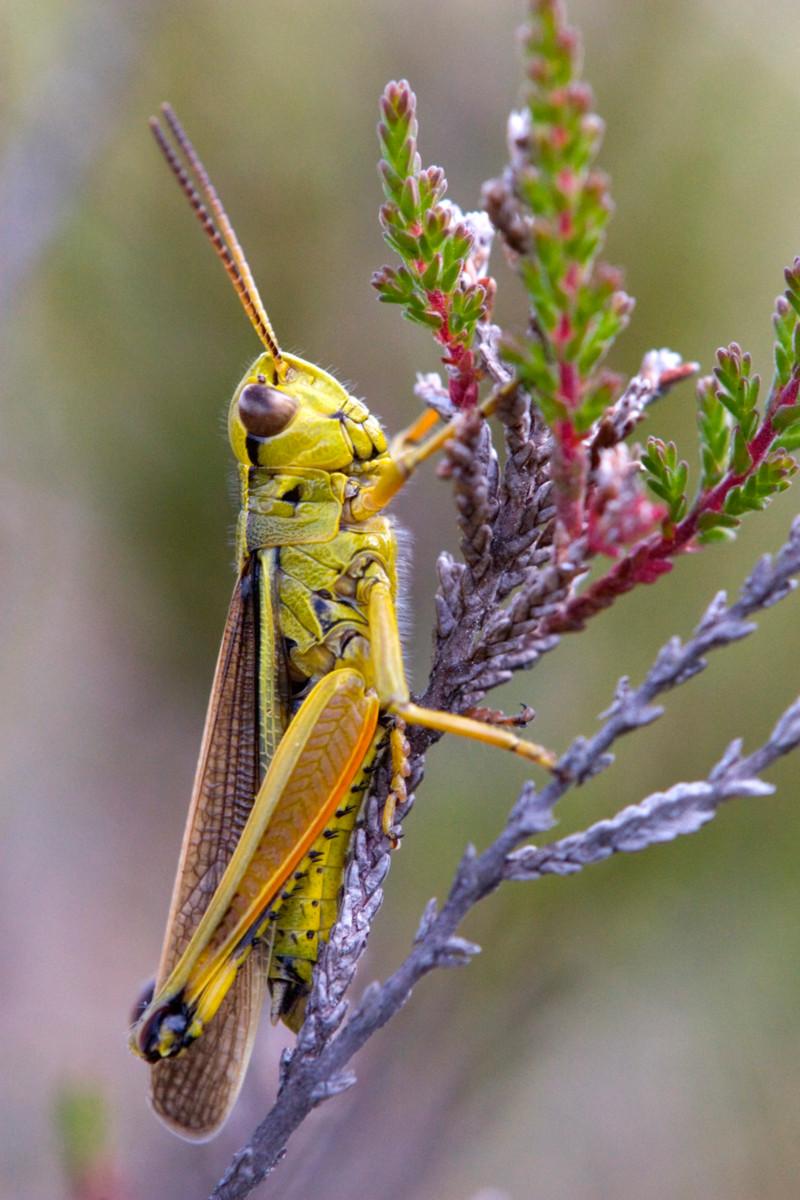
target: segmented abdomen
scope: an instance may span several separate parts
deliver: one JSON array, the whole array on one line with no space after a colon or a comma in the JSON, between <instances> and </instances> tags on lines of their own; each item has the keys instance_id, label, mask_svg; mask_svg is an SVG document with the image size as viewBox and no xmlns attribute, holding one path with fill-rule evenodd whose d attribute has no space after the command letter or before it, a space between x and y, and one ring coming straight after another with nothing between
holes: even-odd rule
<instances>
[{"instance_id":1,"label":"segmented abdomen","mask_svg":"<svg viewBox=\"0 0 800 1200\"><path fill-rule=\"evenodd\" d=\"M319 955L320 941L326 939L337 918L345 866L352 836L374 768L388 736L386 729L379 726L374 740L350 788L348 796L295 872L292 884L285 889L289 893L278 912L269 971L273 1020L281 1019L296 1033L302 1025L314 967Z\"/></svg>"}]
</instances>

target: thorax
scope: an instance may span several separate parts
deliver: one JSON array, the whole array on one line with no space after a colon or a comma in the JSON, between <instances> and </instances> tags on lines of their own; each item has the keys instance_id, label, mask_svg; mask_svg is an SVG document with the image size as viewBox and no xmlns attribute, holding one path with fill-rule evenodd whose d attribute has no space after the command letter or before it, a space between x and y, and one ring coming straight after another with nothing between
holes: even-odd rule
<instances>
[{"instance_id":1,"label":"thorax","mask_svg":"<svg viewBox=\"0 0 800 1200\"><path fill-rule=\"evenodd\" d=\"M351 476L308 468L296 468L280 473L254 468L247 470L238 535L240 560L255 552L262 559L264 577L272 588L274 613L286 653L291 678L296 683L316 679L338 665L353 666L362 671L370 684L372 674L364 581L379 573L388 579L394 596L397 591L397 540L391 520L382 515L358 522L347 519L347 500L353 481Z\"/></svg>"}]
</instances>

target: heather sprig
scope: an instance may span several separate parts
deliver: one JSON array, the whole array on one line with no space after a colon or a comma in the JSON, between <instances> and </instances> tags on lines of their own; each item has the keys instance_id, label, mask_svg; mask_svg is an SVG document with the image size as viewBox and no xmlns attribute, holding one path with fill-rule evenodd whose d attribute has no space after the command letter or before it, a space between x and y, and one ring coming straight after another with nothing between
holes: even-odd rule
<instances>
[{"instance_id":1,"label":"heather sprig","mask_svg":"<svg viewBox=\"0 0 800 1200\"><path fill-rule=\"evenodd\" d=\"M773 401L790 382L791 378L800 359L800 257L794 259L792 266L786 269L784 273L786 288L783 294L777 299L773 322L775 333L774 362L774 373L768 407L772 407Z\"/></svg>"},{"instance_id":2,"label":"heather sprig","mask_svg":"<svg viewBox=\"0 0 800 1200\"><path fill-rule=\"evenodd\" d=\"M751 359L736 342L718 352L714 375L700 381L698 392L698 424L702 465L697 492L690 504L687 497L688 465L674 445L652 437L641 460L648 486L668 507L659 530L638 541L607 573L594 581L584 592L572 596L558 613L549 618L540 632L554 633L581 628L587 619L611 605L621 595L641 583L651 583L671 569L676 556L701 544L733 539L744 514L765 508L773 497L786 489L799 466L788 450L800 445L800 364L784 358L786 342L797 343L796 281L800 276L800 263L797 259L787 274L787 293L777 301L775 323L780 332L776 353L776 381L764 413L757 408L760 381L752 371Z\"/></svg>"},{"instance_id":3,"label":"heather sprig","mask_svg":"<svg viewBox=\"0 0 800 1200\"><path fill-rule=\"evenodd\" d=\"M417 142L416 97L405 80L388 84L381 99L382 118L377 128L382 156L379 166L386 201L380 210L380 221L386 243L400 256L401 267L383 266L372 279L382 301L400 305L407 319L430 328L444 350L443 361L448 371L450 401L458 408L470 408L476 403L481 372L473 346L478 321L487 317L494 282L477 274L473 260L477 235L456 207L443 200L448 186L443 170L436 166L422 167Z\"/></svg>"},{"instance_id":4,"label":"heather sprig","mask_svg":"<svg viewBox=\"0 0 800 1200\"><path fill-rule=\"evenodd\" d=\"M587 440L594 425L621 392L621 381L601 366L611 347L627 323L634 303L622 288L621 273L599 260L612 207L607 177L594 166L602 138L604 124L592 110L592 91L580 79L580 47L576 33L568 26L560 0L534 0L531 24L523 31L528 83L525 109L512 115L509 126L510 166L503 178L486 185L484 203L502 235L529 297L529 331L522 337L504 340L504 355L529 390L555 438L553 475L562 539L578 536L584 523L589 481Z\"/></svg>"},{"instance_id":5,"label":"heather sprig","mask_svg":"<svg viewBox=\"0 0 800 1200\"><path fill-rule=\"evenodd\" d=\"M523 32L527 79L524 108L509 118L509 168L484 188L484 205L528 294L528 325L524 336L484 336L494 284L481 274L485 260L477 250L474 228L444 198L446 183L441 168L420 166L414 94L406 82L389 84L382 98L381 169L386 202L380 212L384 236L402 260L399 268L384 267L373 280L383 300L400 304L407 318L430 327L445 349L450 401L456 408L474 405L483 369L498 383L497 365L527 394L550 434L549 473L555 517L553 541L556 564L570 563L573 577L598 553L615 558L614 566L545 620L544 634L573 629L637 584L653 582L688 548L733 538L744 514L764 508L790 481L797 468L790 451L800 448L800 373L800 258L786 273L786 290L775 308L775 374L767 404L759 410L760 381L749 356L736 342L718 352L713 375L699 382L697 407L700 468L692 497L688 460L673 443L651 436L639 460L615 450L646 411L642 404L629 416L629 392L603 362L633 309L619 272L600 259L612 206L607 179L595 166L604 126L592 109L592 93L582 80L579 38L567 24L562 0L531 0L531 20ZM651 399L696 369L664 351L659 381L646 387Z\"/></svg>"},{"instance_id":6,"label":"heather sprig","mask_svg":"<svg viewBox=\"0 0 800 1200\"><path fill-rule=\"evenodd\" d=\"M721 479L725 472L729 459L732 428L729 411L721 402L717 394L714 377L705 377L698 382L697 391L697 413L699 444L701 463L700 485L704 490L715 486Z\"/></svg>"},{"instance_id":7,"label":"heather sprig","mask_svg":"<svg viewBox=\"0 0 800 1200\"><path fill-rule=\"evenodd\" d=\"M775 325L778 336L775 347L776 377L779 387L762 415L758 408L760 376L752 371L752 359L736 342L718 351L713 375L700 380L698 387L698 428L701 467L696 497L689 508L687 497L688 463L679 459L674 444L667 447L657 439L651 439L641 460L650 489L668 504L669 511L662 528L663 535L658 552L666 558L686 547L694 538L699 544L732 539L744 513L764 509L773 497L787 488L798 466L787 450L798 444L796 438L800 428L800 408L797 404L798 372L787 355L786 345L797 342L796 315L786 292L776 303ZM786 279L794 280L794 267Z\"/></svg>"},{"instance_id":8,"label":"heather sprig","mask_svg":"<svg viewBox=\"0 0 800 1200\"><path fill-rule=\"evenodd\" d=\"M686 491L688 476L688 465L686 461L678 458L678 451L674 442L666 443L657 437L651 437L648 441L646 452L641 455L641 463L647 473L646 478L651 490L668 505L665 520L675 525L685 513L687 504Z\"/></svg>"},{"instance_id":9,"label":"heather sprig","mask_svg":"<svg viewBox=\"0 0 800 1200\"><path fill-rule=\"evenodd\" d=\"M629 391L603 363L610 348L626 324L632 307L619 272L599 259L612 207L607 179L595 166L604 126L592 110L592 91L581 81L579 37L567 24L562 0L531 0L531 19L523 34L528 81L524 110L512 114L509 124L510 163L504 175L484 187L485 206L525 287L530 305L527 333L515 339L501 333L500 352L549 429L552 440L549 467L555 513L554 543L557 560L575 565L601 553L617 559L611 570L569 601L562 613L548 616L548 631L569 630L637 584L656 580L688 548L733 537L744 513L762 508L788 485L796 467L790 452L800 446L800 410L797 405L800 302L800 259L786 273L786 291L775 307L775 379L763 414L758 409L760 381L749 356L735 343L718 352L714 375L698 383L699 474L692 499L688 461L673 444L652 436L635 471L630 456L611 453L634 424L620 410ZM403 261L399 268L384 267L373 280L383 300L400 304L407 318L430 327L445 349L450 401L457 407L470 407L477 398L487 339L476 340L479 323L485 331L493 283L480 274L474 230L444 198L446 183L440 168L420 166L414 92L403 82L389 84L382 98L381 169L386 202L380 212L384 236ZM679 360L653 392L658 394L695 369ZM647 487L661 503L647 500Z\"/></svg>"}]
</instances>

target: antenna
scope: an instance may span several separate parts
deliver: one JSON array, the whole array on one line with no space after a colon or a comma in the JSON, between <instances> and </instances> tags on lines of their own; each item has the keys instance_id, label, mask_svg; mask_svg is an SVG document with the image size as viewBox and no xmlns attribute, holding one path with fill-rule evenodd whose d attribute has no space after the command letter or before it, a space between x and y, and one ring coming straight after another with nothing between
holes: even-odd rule
<instances>
[{"instance_id":1,"label":"antenna","mask_svg":"<svg viewBox=\"0 0 800 1200\"><path fill-rule=\"evenodd\" d=\"M175 176L226 271L260 339L279 367L283 364L280 348L243 251L219 197L203 164L170 105L164 102L161 110L178 147L195 178L197 187L156 117L150 118L149 125L164 158Z\"/></svg>"}]
</instances>

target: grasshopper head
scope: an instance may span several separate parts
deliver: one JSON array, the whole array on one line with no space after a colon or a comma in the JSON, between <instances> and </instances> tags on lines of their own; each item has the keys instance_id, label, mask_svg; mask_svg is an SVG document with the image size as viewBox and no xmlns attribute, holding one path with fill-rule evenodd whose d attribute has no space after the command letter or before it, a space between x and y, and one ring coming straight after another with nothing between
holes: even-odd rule
<instances>
[{"instance_id":1,"label":"grasshopper head","mask_svg":"<svg viewBox=\"0 0 800 1200\"><path fill-rule=\"evenodd\" d=\"M386 450L385 438L376 419L330 375L319 367L291 355L282 354L278 365L270 353L263 353L251 366L234 393L230 407L228 425L230 442L237 459L242 464L280 470L296 467L310 467L331 471L346 471L355 463L368 461Z\"/></svg>"},{"instance_id":2,"label":"grasshopper head","mask_svg":"<svg viewBox=\"0 0 800 1200\"><path fill-rule=\"evenodd\" d=\"M236 234L200 158L169 104L161 106L166 128L154 117L150 127L164 156L228 274L241 303L265 349L237 388L229 411L229 436L235 455L241 464L279 470L298 466L338 472L354 464L366 462L386 451L386 442L377 420L328 373L305 361L282 352Z\"/></svg>"}]
</instances>

